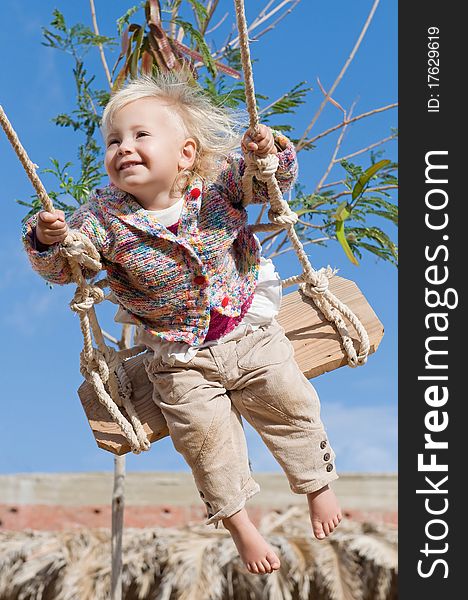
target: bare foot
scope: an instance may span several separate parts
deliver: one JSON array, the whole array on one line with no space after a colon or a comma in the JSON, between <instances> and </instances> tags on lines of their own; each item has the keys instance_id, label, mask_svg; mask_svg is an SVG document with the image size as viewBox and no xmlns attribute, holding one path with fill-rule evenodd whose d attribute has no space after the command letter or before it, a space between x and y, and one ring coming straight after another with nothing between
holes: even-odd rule
<instances>
[{"instance_id":1,"label":"bare foot","mask_svg":"<svg viewBox=\"0 0 468 600\"><path fill-rule=\"evenodd\" d=\"M328 536L338 525L342 519L341 510L337 499L332 489L327 485L317 491L307 494L309 507L310 517L314 534L317 539L322 539Z\"/></svg>"},{"instance_id":2,"label":"bare foot","mask_svg":"<svg viewBox=\"0 0 468 600\"><path fill-rule=\"evenodd\" d=\"M246 567L251 573L258 574L270 573L280 568L280 560L271 547L261 535L249 518L246 509L242 510L228 518L223 520L223 524L230 533L236 546L240 556Z\"/></svg>"}]
</instances>

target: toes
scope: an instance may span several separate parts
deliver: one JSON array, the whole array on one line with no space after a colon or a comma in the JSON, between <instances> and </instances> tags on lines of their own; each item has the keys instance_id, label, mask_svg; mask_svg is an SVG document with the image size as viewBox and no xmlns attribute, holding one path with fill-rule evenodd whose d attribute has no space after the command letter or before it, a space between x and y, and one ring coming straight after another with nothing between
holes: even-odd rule
<instances>
[{"instance_id":1,"label":"toes","mask_svg":"<svg viewBox=\"0 0 468 600\"><path fill-rule=\"evenodd\" d=\"M256 563L257 565L258 573L260 574L264 574L268 571L267 570L264 565L262 561L260 561Z\"/></svg>"},{"instance_id":2,"label":"toes","mask_svg":"<svg viewBox=\"0 0 468 600\"><path fill-rule=\"evenodd\" d=\"M278 557L274 554L267 553L266 557L268 562L272 570L278 570L280 567L280 561Z\"/></svg>"},{"instance_id":3,"label":"toes","mask_svg":"<svg viewBox=\"0 0 468 600\"><path fill-rule=\"evenodd\" d=\"M247 563L247 567L249 571L255 574L257 574L259 573L258 568L256 563Z\"/></svg>"},{"instance_id":4,"label":"toes","mask_svg":"<svg viewBox=\"0 0 468 600\"><path fill-rule=\"evenodd\" d=\"M330 533L332 533L334 531L335 527L334 521L332 520L331 519L328 523L328 525Z\"/></svg>"},{"instance_id":5,"label":"toes","mask_svg":"<svg viewBox=\"0 0 468 600\"><path fill-rule=\"evenodd\" d=\"M267 559L265 558L266 559L262 559L261 563L264 569L264 572L267 573L271 573L272 571L272 567Z\"/></svg>"},{"instance_id":6,"label":"toes","mask_svg":"<svg viewBox=\"0 0 468 600\"><path fill-rule=\"evenodd\" d=\"M337 517L334 517L333 522L336 528L338 526L341 520L339 516L335 516Z\"/></svg>"},{"instance_id":7,"label":"toes","mask_svg":"<svg viewBox=\"0 0 468 600\"><path fill-rule=\"evenodd\" d=\"M314 534L317 539L322 539L326 537L326 533L325 532L322 524L320 523L315 523L313 527Z\"/></svg>"},{"instance_id":8,"label":"toes","mask_svg":"<svg viewBox=\"0 0 468 600\"><path fill-rule=\"evenodd\" d=\"M323 527L323 531L324 531L326 536L328 536L330 533L329 525L328 522L324 522L322 525Z\"/></svg>"}]
</instances>

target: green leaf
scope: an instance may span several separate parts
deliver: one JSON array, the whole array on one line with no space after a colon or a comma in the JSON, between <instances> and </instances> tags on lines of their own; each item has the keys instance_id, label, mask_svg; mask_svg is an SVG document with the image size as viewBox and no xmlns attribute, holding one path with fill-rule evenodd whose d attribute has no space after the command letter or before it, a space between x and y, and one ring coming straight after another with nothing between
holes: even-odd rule
<instances>
[{"instance_id":1,"label":"green leaf","mask_svg":"<svg viewBox=\"0 0 468 600\"><path fill-rule=\"evenodd\" d=\"M132 37L135 43L131 59L130 66L130 74L132 78L137 77L138 73L138 63L140 55L140 50L142 45L144 34L144 29L145 28L141 27L135 31Z\"/></svg>"},{"instance_id":2,"label":"green leaf","mask_svg":"<svg viewBox=\"0 0 468 600\"><path fill-rule=\"evenodd\" d=\"M387 210L375 208L371 207L372 208L367 209L367 214L373 214L381 217L386 219L390 221L396 225L398 224L398 214L397 207L393 206L391 210Z\"/></svg>"},{"instance_id":3,"label":"green leaf","mask_svg":"<svg viewBox=\"0 0 468 600\"><path fill-rule=\"evenodd\" d=\"M316 209L308 208L304 208L295 211L298 216L300 217L306 214L317 213L317 211Z\"/></svg>"},{"instance_id":4,"label":"green leaf","mask_svg":"<svg viewBox=\"0 0 468 600\"><path fill-rule=\"evenodd\" d=\"M191 4L198 21L202 27L204 22L208 17L208 13L206 9L201 3L196 0L189 0L187 1Z\"/></svg>"},{"instance_id":5,"label":"green leaf","mask_svg":"<svg viewBox=\"0 0 468 600\"><path fill-rule=\"evenodd\" d=\"M349 217L351 213L351 208L346 200L339 205L334 215L335 223L335 230L337 239L343 248L347 257L348 257L351 262L357 266L359 264L354 256L352 251L349 245L346 237L344 223Z\"/></svg>"},{"instance_id":6,"label":"green leaf","mask_svg":"<svg viewBox=\"0 0 468 600\"><path fill-rule=\"evenodd\" d=\"M344 226L344 220L340 220L336 222L336 236L339 242L343 248L345 253L348 258L354 265L358 266L359 263L353 254L346 238Z\"/></svg>"},{"instance_id":7,"label":"green leaf","mask_svg":"<svg viewBox=\"0 0 468 600\"><path fill-rule=\"evenodd\" d=\"M191 40L195 42L198 47L200 54L202 55L204 64L212 76L216 78L217 72L216 65L209 48L202 34L197 30L193 26L190 22L178 18L174 21L182 27L186 33L190 36Z\"/></svg>"},{"instance_id":8,"label":"green leaf","mask_svg":"<svg viewBox=\"0 0 468 600\"><path fill-rule=\"evenodd\" d=\"M129 21L132 16L146 4L146 0L142 0L139 4L135 5L126 11L126 13L116 21L119 34L121 34L125 26L129 24Z\"/></svg>"},{"instance_id":9,"label":"green leaf","mask_svg":"<svg viewBox=\"0 0 468 600\"><path fill-rule=\"evenodd\" d=\"M352 193L352 200L353 202L361 196L363 192L365 187L368 183L371 178L380 170L392 162L387 159L379 161L370 167L363 173L354 187Z\"/></svg>"},{"instance_id":10,"label":"green leaf","mask_svg":"<svg viewBox=\"0 0 468 600\"><path fill-rule=\"evenodd\" d=\"M264 111L261 111L261 119L264 121L274 115L279 114L293 114L298 107L306 102L306 96L309 91L313 91L311 87L306 87L306 82L302 81L294 86L290 91L285 93L279 100L275 102Z\"/></svg>"},{"instance_id":11,"label":"green leaf","mask_svg":"<svg viewBox=\"0 0 468 600\"><path fill-rule=\"evenodd\" d=\"M347 201L343 201L338 207L334 215L334 219L338 222L343 222L347 219L348 219L351 213L351 208Z\"/></svg>"},{"instance_id":12,"label":"green leaf","mask_svg":"<svg viewBox=\"0 0 468 600\"><path fill-rule=\"evenodd\" d=\"M51 21L51 25L60 31L65 32L66 32L66 25L64 16L58 9L54 9L53 12L54 19Z\"/></svg>"}]
</instances>

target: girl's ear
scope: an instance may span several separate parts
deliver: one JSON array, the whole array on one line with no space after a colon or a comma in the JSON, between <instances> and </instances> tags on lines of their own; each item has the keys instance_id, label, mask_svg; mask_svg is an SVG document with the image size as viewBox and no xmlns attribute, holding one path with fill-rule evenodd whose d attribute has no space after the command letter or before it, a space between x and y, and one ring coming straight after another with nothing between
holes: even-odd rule
<instances>
[{"instance_id":1,"label":"girl's ear","mask_svg":"<svg viewBox=\"0 0 468 600\"><path fill-rule=\"evenodd\" d=\"M190 169L193 165L195 161L197 149L196 141L192 138L187 138L184 142L183 146L181 147L179 163L179 167L181 170L186 169Z\"/></svg>"}]
</instances>

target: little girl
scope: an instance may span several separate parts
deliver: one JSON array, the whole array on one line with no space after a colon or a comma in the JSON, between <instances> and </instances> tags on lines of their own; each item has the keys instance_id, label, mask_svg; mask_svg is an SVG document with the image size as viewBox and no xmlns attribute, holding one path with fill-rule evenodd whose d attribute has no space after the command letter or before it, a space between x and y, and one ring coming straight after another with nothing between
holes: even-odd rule
<instances>
[{"instance_id":1,"label":"little girl","mask_svg":"<svg viewBox=\"0 0 468 600\"><path fill-rule=\"evenodd\" d=\"M116 320L138 324L137 339L151 350L145 367L154 386L154 399L164 415L175 447L185 458L192 471L199 493L207 508L208 523L222 523L229 530L244 563L251 573L270 573L281 566L278 557L250 520L245 508L245 501L260 490L250 473L242 416L256 429L285 472L293 492L307 495L313 531L318 540L330 534L342 519L338 502L328 484L337 477L333 462L335 456L324 431L317 394L295 363L292 346L275 320L281 301L281 283L272 263L260 257L260 244L247 225L241 181L245 166L243 156L233 153L240 141L235 113L214 105L202 91L190 84L186 74L140 77L113 95L104 112L102 126L106 144L105 167L112 184L95 192L71 217L68 224L88 236L100 253L109 284L120 306ZM69 230L62 211L53 213L41 212L26 223L23 240L33 268L50 282L62 284L72 281L68 264L58 251ZM276 176L283 193L291 187L297 175L296 153L288 138L262 124L255 140L245 131L241 141L242 150L261 156L277 153L279 165ZM265 183L254 180L253 202L268 202Z\"/></svg>"}]
</instances>

